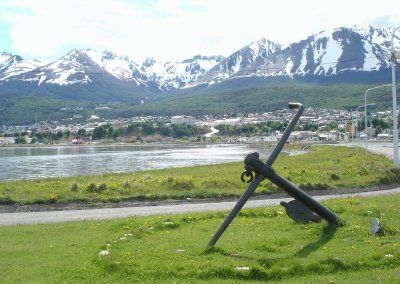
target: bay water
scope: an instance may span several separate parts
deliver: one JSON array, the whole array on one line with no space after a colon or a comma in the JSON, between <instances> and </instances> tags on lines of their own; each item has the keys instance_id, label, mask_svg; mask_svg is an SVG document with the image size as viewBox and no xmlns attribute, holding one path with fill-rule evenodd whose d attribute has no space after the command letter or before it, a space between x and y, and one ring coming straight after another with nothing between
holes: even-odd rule
<instances>
[{"instance_id":1,"label":"bay water","mask_svg":"<svg viewBox=\"0 0 400 284\"><path fill-rule=\"evenodd\" d=\"M202 144L147 144L145 145L90 145L66 146L0 147L0 180L12 180L35 179L97 174L131 172L144 170L214 164L236 161L243 161L246 155L256 150L245 144L214 144L210 145ZM265 150L260 152L262 156L269 155Z\"/></svg>"}]
</instances>

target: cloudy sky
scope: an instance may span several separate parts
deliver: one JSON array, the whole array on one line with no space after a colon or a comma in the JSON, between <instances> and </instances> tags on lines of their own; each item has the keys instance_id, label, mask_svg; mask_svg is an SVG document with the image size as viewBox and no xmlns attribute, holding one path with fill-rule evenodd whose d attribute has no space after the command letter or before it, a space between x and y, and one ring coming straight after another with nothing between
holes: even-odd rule
<instances>
[{"instance_id":1,"label":"cloudy sky","mask_svg":"<svg viewBox=\"0 0 400 284\"><path fill-rule=\"evenodd\" d=\"M129 56L139 64L149 55L159 60L179 61L197 55L222 55L227 56L253 41L265 38L281 44L295 42L322 31L344 26L367 25L396 27L400 25L400 5L398 0L361 1L341 0L166 0L9 0L0 0L0 50L20 55L27 59L56 59L74 48L104 49Z\"/></svg>"}]
</instances>

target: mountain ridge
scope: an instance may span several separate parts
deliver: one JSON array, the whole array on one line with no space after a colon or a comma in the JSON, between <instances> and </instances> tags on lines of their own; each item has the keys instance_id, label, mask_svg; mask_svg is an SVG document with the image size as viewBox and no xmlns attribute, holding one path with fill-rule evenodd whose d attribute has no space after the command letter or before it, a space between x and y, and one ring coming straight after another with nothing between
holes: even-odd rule
<instances>
[{"instance_id":1,"label":"mountain ridge","mask_svg":"<svg viewBox=\"0 0 400 284\"><path fill-rule=\"evenodd\" d=\"M368 74L374 74L374 78L381 76L390 68L390 39L392 27L377 28L369 25L363 26L341 27L312 35L303 40L285 45L275 43L265 38L254 41L226 57L219 55L197 55L179 62L162 62L150 57L140 65L126 55L119 55L110 51L100 51L92 49L74 49L51 63L25 60L20 56L4 52L0 53L0 96L10 95L11 89L17 89L21 94L25 92L55 97L61 99L79 99L79 94L84 93L81 99L101 102L112 98L116 101L139 103L150 101L182 91L186 92L233 81L239 78L287 78L294 80L317 82L368 80ZM400 36L394 36L395 47L400 45Z\"/></svg>"}]
</instances>

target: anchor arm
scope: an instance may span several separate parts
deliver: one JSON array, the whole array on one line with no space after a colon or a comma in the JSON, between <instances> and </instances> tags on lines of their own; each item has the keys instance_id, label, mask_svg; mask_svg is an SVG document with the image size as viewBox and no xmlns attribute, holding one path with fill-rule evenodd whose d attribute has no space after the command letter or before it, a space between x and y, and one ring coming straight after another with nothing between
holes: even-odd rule
<instances>
[{"instance_id":1,"label":"anchor arm","mask_svg":"<svg viewBox=\"0 0 400 284\"><path fill-rule=\"evenodd\" d=\"M262 175L276 185L284 190L290 195L297 200L301 202L310 209L318 215L326 220L330 223L340 225L344 222L336 215L327 208L314 199L309 195L281 176L274 170L271 166L264 163L259 159L255 153L252 153L247 155L245 159L245 163L248 168L253 168L256 174Z\"/></svg>"}]
</instances>

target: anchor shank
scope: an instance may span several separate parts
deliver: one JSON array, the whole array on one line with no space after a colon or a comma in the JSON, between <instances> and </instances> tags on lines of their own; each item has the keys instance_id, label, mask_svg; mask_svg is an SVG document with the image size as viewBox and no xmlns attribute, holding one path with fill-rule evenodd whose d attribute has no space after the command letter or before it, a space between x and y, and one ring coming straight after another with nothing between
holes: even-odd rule
<instances>
[{"instance_id":1,"label":"anchor shank","mask_svg":"<svg viewBox=\"0 0 400 284\"><path fill-rule=\"evenodd\" d=\"M304 110L304 106L302 104L296 103L289 103L289 108L298 108L298 110L294 117L284 132L281 138L276 145L274 149L265 163L271 166L273 166L272 165L280 153L284 146L286 142L297 123L300 117Z\"/></svg>"},{"instance_id":2,"label":"anchor shank","mask_svg":"<svg viewBox=\"0 0 400 284\"><path fill-rule=\"evenodd\" d=\"M215 244L229 225L256 189L259 184L266 178L262 177L264 176L256 174L255 178L251 182L234 207L231 212L221 225L220 227L209 242L207 246L214 246ZM295 103L291 102L287 105L291 109L298 109L296 114L284 132L282 138L278 142L274 150L273 150L266 163L271 166L274 162L283 148L286 142L299 119L305 107L300 103ZM243 173L242 176L243 179Z\"/></svg>"},{"instance_id":3,"label":"anchor shank","mask_svg":"<svg viewBox=\"0 0 400 284\"><path fill-rule=\"evenodd\" d=\"M265 178L261 175L256 174L254 180L250 183L245 191L237 202L234 207L230 213L226 218L214 235L211 239L208 244L208 246L214 246L220 237L224 232L235 217L253 193L258 186Z\"/></svg>"}]
</instances>

